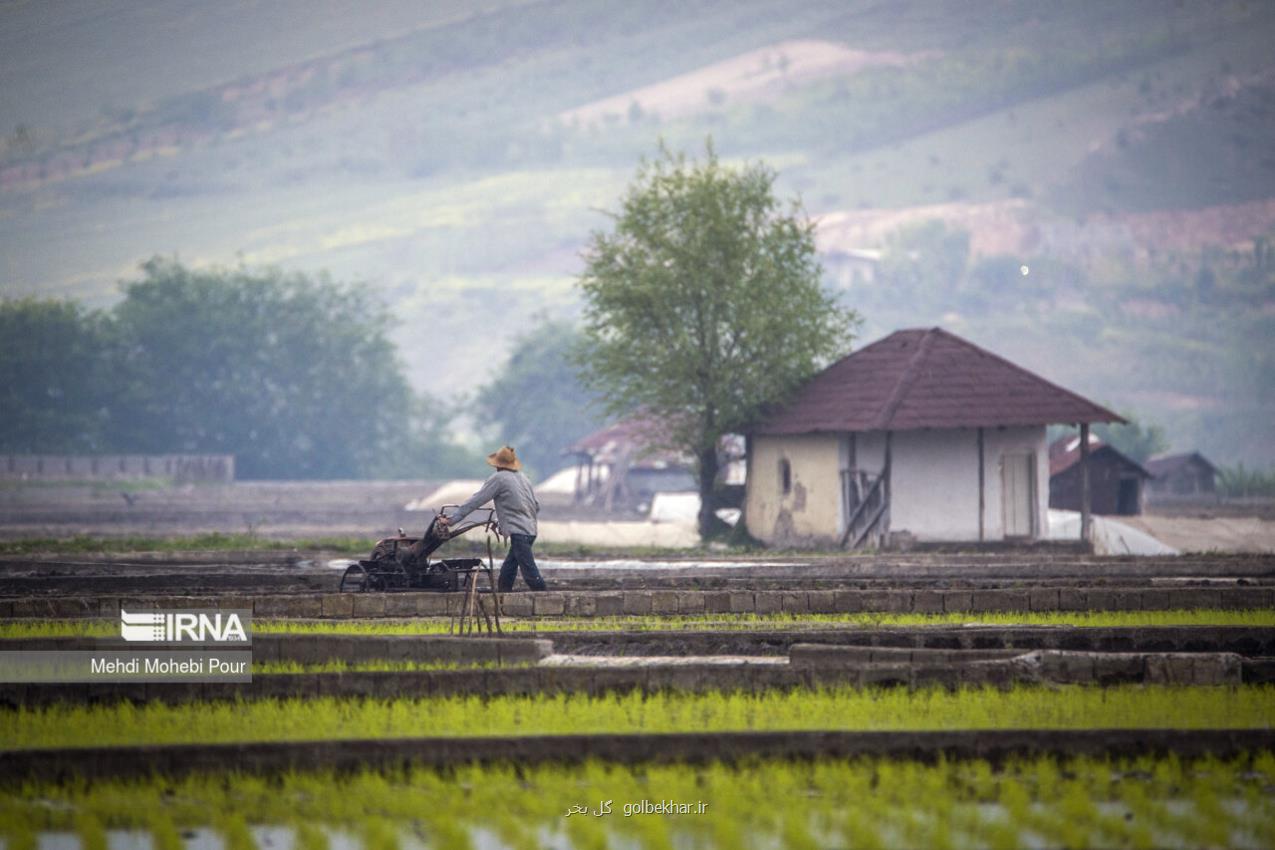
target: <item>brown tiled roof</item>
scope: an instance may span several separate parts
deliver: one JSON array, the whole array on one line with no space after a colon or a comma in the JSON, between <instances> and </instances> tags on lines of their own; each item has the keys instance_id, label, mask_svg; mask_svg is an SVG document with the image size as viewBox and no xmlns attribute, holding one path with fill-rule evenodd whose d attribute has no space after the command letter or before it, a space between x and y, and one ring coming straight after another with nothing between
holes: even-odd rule
<instances>
[{"instance_id":1,"label":"brown tiled roof","mask_svg":"<svg viewBox=\"0 0 1275 850\"><path fill-rule=\"evenodd\" d=\"M1197 452L1184 453L1169 455L1157 455L1150 458L1145 465L1148 471L1157 478L1172 474L1188 464L1194 459L1216 474L1217 468L1203 456Z\"/></svg>"},{"instance_id":2,"label":"brown tiled roof","mask_svg":"<svg viewBox=\"0 0 1275 850\"><path fill-rule=\"evenodd\" d=\"M1080 459L1080 444L1079 435L1074 433L1055 440L1049 447L1050 476L1052 477L1074 466ZM1091 460L1100 454L1108 454L1147 478L1155 477L1146 468L1117 450L1112 446L1092 436L1089 441L1089 455Z\"/></svg>"},{"instance_id":3,"label":"brown tiled roof","mask_svg":"<svg viewBox=\"0 0 1275 850\"><path fill-rule=\"evenodd\" d=\"M622 457L629 458L633 466L652 466L657 467L686 464L688 460L679 453L662 447L667 440L666 430L658 420L640 413L585 436L569 447L564 453L592 458L596 462L612 462Z\"/></svg>"},{"instance_id":4,"label":"brown tiled roof","mask_svg":"<svg viewBox=\"0 0 1275 850\"><path fill-rule=\"evenodd\" d=\"M791 402L756 428L753 433L770 435L831 432L1029 425L1089 422L1124 422L1114 413L940 328L900 330L841 359L811 379Z\"/></svg>"}]
</instances>

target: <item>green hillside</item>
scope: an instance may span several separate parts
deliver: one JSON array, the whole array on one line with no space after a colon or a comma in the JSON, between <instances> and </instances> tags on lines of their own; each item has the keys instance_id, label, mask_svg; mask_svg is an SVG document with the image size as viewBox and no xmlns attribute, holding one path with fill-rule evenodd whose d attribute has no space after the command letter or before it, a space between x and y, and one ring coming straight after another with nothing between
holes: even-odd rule
<instances>
[{"instance_id":1,"label":"green hillside","mask_svg":"<svg viewBox=\"0 0 1275 850\"><path fill-rule=\"evenodd\" d=\"M0 295L66 295L104 306L149 255L168 254L195 265L271 264L368 282L403 322L393 331L418 386L454 399L498 367L505 351L490 340L486 310L495 301L514 315L574 316L577 254L591 228L600 227L638 161L660 143L694 151L709 133L727 159L764 158L814 215L875 215L939 205L953 228L969 230L975 249L952 280L928 277L906 294L882 274L873 285L852 285L829 253L830 279L866 317L869 337L902 326L944 324L1072 387L1166 425L1176 443L1230 460L1275 461L1275 398L1267 365L1272 279L1247 244L1275 227L1259 202L1275 198L1275 164L1270 153L1275 5L1257 3L1067 2L686 2L517 2L330 4L323 15L306 15L298 2L226 4L107 3L39 12L40 3L1 6ZM986 246L1003 236L977 210L1009 202L1024 234L1002 264L1040 269L1030 279L987 289ZM721 63L784 44L771 87L753 91ZM1214 234L1188 215L1195 209L1243 203ZM1132 227L1123 216L1169 210L1186 216L1172 228ZM683 100L638 102L644 90L677 79ZM589 120L563 116L609 98L628 106ZM847 236L857 248L886 248L885 234ZM817 67L818 50L843 64Z\"/></svg>"}]
</instances>

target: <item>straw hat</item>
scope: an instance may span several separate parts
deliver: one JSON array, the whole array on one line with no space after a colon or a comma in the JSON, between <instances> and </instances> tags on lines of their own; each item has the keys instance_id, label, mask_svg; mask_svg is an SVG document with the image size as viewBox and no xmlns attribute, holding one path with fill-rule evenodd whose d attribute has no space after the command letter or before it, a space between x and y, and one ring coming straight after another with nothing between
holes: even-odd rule
<instances>
[{"instance_id":1,"label":"straw hat","mask_svg":"<svg viewBox=\"0 0 1275 850\"><path fill-rule=\"evenodd\" d=\"M487 456L487 463L492 466L498 469L502 468L516 471L521 468L521 464L516 455L514 448L510 446L503 446L497 451L492 453Z\"/></svg>"}]
</instances>

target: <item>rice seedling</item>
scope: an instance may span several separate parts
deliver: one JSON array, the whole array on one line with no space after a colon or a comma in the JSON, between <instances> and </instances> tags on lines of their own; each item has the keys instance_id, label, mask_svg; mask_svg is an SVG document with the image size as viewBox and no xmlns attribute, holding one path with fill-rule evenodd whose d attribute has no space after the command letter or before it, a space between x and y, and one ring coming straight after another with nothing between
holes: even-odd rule
<instances>
[{"instance_id":1,"label":"rice seedling","mask_svg":"<svg viewBox=\"0 0 1275 850\"><path fill-rule=\"evenodd\" d=\"M107 850L108 846L107 833L98 817L92 813L83 813L76 819L75 830L80 840L82 850Z\"/></svg>"},{"instance_id":2,"label":"rice seedling","mask_svg":"<svg viewBox=\"0 0 1275 850\"><path fill-rule=\"evenodd\" d=\"M468 696L384 700L327 698L168 705L162 703L81 705L63 703L0 713L0 748L19 748L430 736L482 736L585 733L635 733L788 730L928 730L1022 728L1269 728L1275 713L1275 686L1211 687L1130 685L1106 688L1021 686L1010 689L858 689L847 687L756 692L563 694ZM975 776L974 786L987 787L992 780Z\"/></svg>"},{"instance_id":3,"label":"rice seedling","mask_svg":"<svg viewBox=\"0 0 1275 850\"><path fill-rule=\"evenodd\" d=\"M327 834L312 822L302 819L297 819L292 824L296 850L329 850L329 842Z\"/></svg>"},{"instance_id":4,"label":"rice seedling","mask_svg":"<svg viewBox=\"0 0 1275 850\"><path fill-rule=\"evenodd\" d=\"M225 850L257 850L257 846L246 821L241 813L237 812L224 812L219 819L218 830L222 837Z\"/></svg>"},{"instance_id":5,"label":"rice seedling","mask_svg":"<svg viewBox=\"0 0 1275 850\"><path fill-rule=\"evenodd\" d=\"M949 626L976 624L999 626L1145 627L1168 626L1224 626L1275 627L1275 608L1248 609L1183 609L1156 611L1009 612L914 614L869 613L823 614L783 614L644 615L579 618L504 619L505 631L512 633L570 631L650 631L747 629L752 630L842 627L853 628ZM257 634L439 635L450 632L448 618L386 619L366 620L256 620L252 626ZM114 620L84 619L76 620L7 620L0 623L0 638L79 637L118 637L120 625Z\"/></svg>"},{"instance_id":6,"label":"rice seedling","mask_svg":"<svg viewBox=\"0 0 1275 850\"><path fill-rule=\"evenodd\" d=\"M154 850L183 850L183 844L181 835L171 815L165 806L157 806L147 810L147 820L142 826L150 833Z\"/></svg>"},{"instance_id":7,"label":"rice seedling","mask_svg":"<svg viewBox=\"0 0 1275 850\"><path fill-rule=\"evenodd\" d=\"M228 849L252 847L252 829L285 826L299 848L319 850L351 835L367 850L423 846L451 850L478 846L528 848L553 844L581 850L609 847L836 847L1209 846L1263 847L1275 829L1275 808L1269 801L1275 760L1266 752L1226 761L1207 759L1187 763L1156 757L1111 761L1089 758L1016 760L995 769L982 762L941 761L931 764L875 759L802 761L766 760L739 765L627 766L597 763L571 767L470 766L453 770L294 774L253 782L232 774L64 785L28 785L18 794L0 795L7 812L0 825L6 848L34 847L39 835L95 824L149 833L151 847L174 847L182 831L214 828ZM654 811L655 801L684 804L681 810Z\"/></svg>"},{"instance_id":8,"label":"rice seedling","mask_svg":"<svg viewBox=\"0 0 1275 850\"><path fill-rule=\"evenodd\" d=\"M1019 612L946 613L932 614L851 613L839 614L783 614L644 615L574 618L513 619L506 623L506 630L515 632L744 629L774 629L815 627L906 627L978 624L1101 627L1199 626L1275 626L1275 609L1182 609L1159 611ZM447 620L424 619L405 621L263 621L253 626L263 633L305 634L310 633L422 634L447 632Z\"/></svg>"}]
</instances>

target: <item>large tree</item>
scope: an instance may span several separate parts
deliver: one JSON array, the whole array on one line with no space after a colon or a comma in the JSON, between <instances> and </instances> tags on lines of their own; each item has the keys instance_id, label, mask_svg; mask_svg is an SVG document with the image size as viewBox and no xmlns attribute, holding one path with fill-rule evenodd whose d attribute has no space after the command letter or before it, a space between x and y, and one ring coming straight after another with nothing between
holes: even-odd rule
<instances>
[{"instance_id":1,"label":"large tree","mask_svg":"<svg viewBox=\"0 0 1275 850\"><path fill-rule=\"evenodd\" d=\"M380 465L395 448L407 448L413 416L413 397L388 334L388 316L359 289L301 275L244 269L196 271L171 260L155 259L143 264L143 278L126 286L126 296L114 311L120 335L127 345L129 404L118 406L117 443L139 451L229 452L237 455L237 471L247 478L312 478L357 477Z\"/></svg>"},{"instance_id":2,"label":"large tree","mask_svg":"<svg viewBox=\"0 0 1275 850\"><path fill-rule=\"evenodd\" d=\"M613 229L592 234L580 283L585 303L586 345L582 359L586 384L603 399L609 412L621 415L639 409L665 423L670 447L686 451L696 459L701 501L699 524L702 536L716 527L714 485L718 469L717 447L722 434L747 430L769 406L782 401L824 362L847 348L856 316L822 288L812 224L795 201L785 205L775 195L776 172L760 163L734 169L721 163L710 142L701 161L662 149L657 160L642 163L613 218Z\"/></svg>"}]
</instances>

